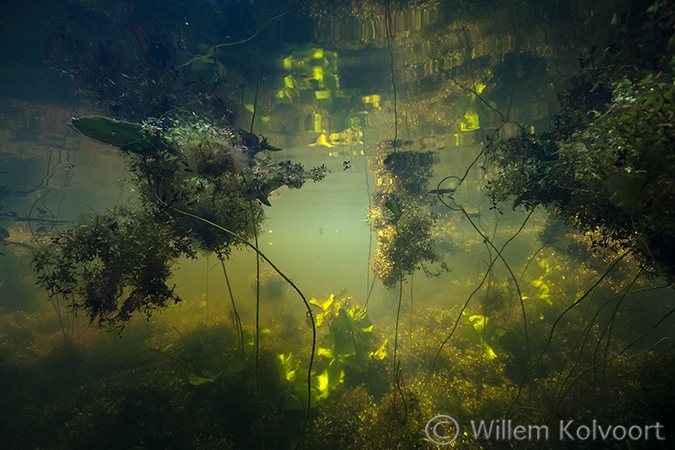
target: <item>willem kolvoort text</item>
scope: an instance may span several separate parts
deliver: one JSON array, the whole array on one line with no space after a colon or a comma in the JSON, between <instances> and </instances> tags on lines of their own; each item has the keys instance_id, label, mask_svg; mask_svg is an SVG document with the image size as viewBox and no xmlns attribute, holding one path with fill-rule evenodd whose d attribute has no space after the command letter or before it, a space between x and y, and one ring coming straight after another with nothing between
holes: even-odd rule
<instances>
[{"instance_id":1,"label":"willem kolvoort text","mask_svg":"<svg viewBox=\"0 0 675 450\"><path fill-rule=\"evenodd\" d=\"M574 441L599 440L615 440L619 441L626 440L636 441L641 440L665 440L663 433L664 426L658 422L652 425L599 425L595 419L591 424L578 424L573 420L560 420L557 432L553 435L548 425L514 425L511 420L494 420L488 421L482 420L478 422L472 420L471 424L475 440L500 440L504 441L513 440L521 441L530 440L545 440L554 439Z\"/></svg>"}]
</instances>

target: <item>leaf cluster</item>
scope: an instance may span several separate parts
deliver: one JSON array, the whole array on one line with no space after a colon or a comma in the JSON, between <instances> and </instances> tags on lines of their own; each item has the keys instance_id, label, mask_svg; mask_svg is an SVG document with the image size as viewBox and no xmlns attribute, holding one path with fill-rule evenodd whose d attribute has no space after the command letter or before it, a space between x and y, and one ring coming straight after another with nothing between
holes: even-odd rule
<instances>
[{"instance_id":1,"label":"leaf cluster","mask_svg":"<svg viewBox=\"0 0 675 450\"><path fill-rule=\"evenodd\" d=\"M530 211L540 205L581 231L598 233L600 237L591 244L615 250L619 248L632 250L647 273L665 276L671 283L675 281L675 163L673 119L675 115L675 37L671 29L657 33L653 27L661 23L672 23L675 19L675 8L660 9L661 16L642 26L642 33L633 31L628 35L620 35L619 41L639 48L645 47L649 38L656 44L666 42L667 57L649 58L643 64L641 59L625 61L621 67L615 66L614 54L608 53L602 57L608 61L602 70L595 68L603 64L599 60L586 72L573 80L574 86L560 95L561 110L551 131L537 134L526 134L496 143L490 155L497 170L486 188L494 203L513 199L514 207L521 205Z\"/></svg>"},{"instance_id":2,"label":"leaf cluster","mask_svg":"<svg viewBox=\"0 0 675 450\"><path fill-rule=\"evenodd\" d=\"M139 203L133 207L118 207L105 214L94 214L74 228L56 234L36 253L32 264L39 277L38 283L52 295L67 295L74 310L84 310L92 322L119 330L137 310L148 316L154 311L181 300L166 283L171 273L171 266L179 256L192 257L197 249L229 256L232 246L244 246L242 240L254 239L265 217L261 202L268 204L267 195L283 186L300 189L306 179L321 180L326 174L325 167L318 167L306 174L302 165L286 161L274 164L263 152L250 156L231 131L202 122L166 128L159 124L148 123L143 126L108 120L90 120L86 118L77 123L89 135L93 134L104 143L119 137L118 128L142 134L142 138L128 143L126 139L121 148L129 154L129 166L140 195ZM240 238L236 239L212 224L225 228Z\"/></svg>"},{"instance_id":3,"label":"leaf cluster","mask_svg":"<svg viewBox=\"0 0 675 450\"><path fill-rule=\"evenodd\" d=\"M94 213L71 229L64 231L53 237L37 251L31 263L38 276L38 284L46 289L51 297L59 295L69 299L69 307L75 311L84 311L96 325L119 332L134 313L139 312L149 317L156 311L181 300L172 287L167 285L172 263L181 256L194 256L188 239L171 233L170 228L158 223L149 215L127 206L120 206L105 214Z\"/></svg>"},{"instance_id":4,"label":"leaf cluster","mask_svg":"<svg viewBox=\"0 0 675 450\"><path fill-rule=\"evenodd\" d=\"M350 297L343 297L337 301L332 293L328 299L321 301L311 298L310 303L320 308L322 312L313 315L317 326L326 326L329 331L325 334L317 351L319 358L312 376L312 390L311 406L317 406L345 381L350 378L359 379L358 374L371 373L381 366L377 363L387 357L387 342L386 338L379 347L373 332L374 327L369 319L365 310L358 307ZM279 355L282 378L292 384L292 390L287 392L284 409L289 410L305 410L307 403L307 394L306 373L301 375L300 363L292 353Z\"/></svg>"},{"instance_id":5,"label":"leaf cluster","mask_svg":"<svg viewBox=\"0 0 675 450\"><path fill-rule=\"evenodd\" d=\"M180 124L161 132L164 150L156 157L148 156L146 152L134 152L131 156L130 167L145 203L156 211L159 218L170 217L177 235L190 236L201 250L229 255L232 246L241 246L242 242L203 221L176 212L175 209L195 215L226 228L246 240L253 239L265 218L262 204L270 205L268 198L272 192L284 186L295 189L301 188L308 179L319 181L325 177L327 170L324 165L306 171L302 165L289 161L273 162L266 152L251 154L230 129L216 127L202 121L191 124Z\"/></svg>"},{"instance_id":6,"label":"leaf cluster","mask_svg":"<svg viewBox=\"0 0 675 450\"><path fill-rule=\"evenodd\" d=\"M399 151L394 153L379 155L375 171L378 187L373 197L369 215L373 229L377 235L377 246L371 261L371 268L380 278L384 286L391 288L406 276L422 269L429 275L437 275L430 272L426 265L441 260L436 253L431 231L436 219L426 208L435 200L428 192L428 181L432 174L433 152L417 152Z\"/></svg>"}]
</instances>

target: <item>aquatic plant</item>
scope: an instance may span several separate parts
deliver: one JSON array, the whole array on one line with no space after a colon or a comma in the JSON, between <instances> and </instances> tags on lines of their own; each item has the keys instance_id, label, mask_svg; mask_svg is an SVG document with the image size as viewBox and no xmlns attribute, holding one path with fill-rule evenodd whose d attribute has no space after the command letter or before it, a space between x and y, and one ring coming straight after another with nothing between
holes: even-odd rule
<instances>
[{"instance_id":1,"label":"aquatic plant","mask_svg":"<svg viewBox=\"0 0 675 450\"><path fill-rule=\"evenodd\" d=\"M466 317L465 335L467 339L481 349L481 354L489 360L497 358L497 355L492 348L498 343L498 339L505 334L505 330L494 325L493 320L486 316L477 314Z\"/></svg>"},{"instance_id":2,"label":"aquatic plant","mask_svg":"<svg viewBox=\"0 0 675 450\"><path fill-rule=\"evenodd\" d=\"M262 206L272 191L281 187L300 188L307 179L320 180L327 174L324 166L306 172L301 165L286 161L275 163L260 151L251 156L230 130L217 128L203 122L164 129L152 124L141 125L96 117L77 119L73 124L90 136L119 147L129 155L129 166L139 193L138 203L132 207L118 207L105 214L94 214L77 227L48 237L36 254L32 263L39 276L38 281L52 295L66 295L73 298L70 305L73 309L86 311L91 320L119 331L136 310L148 315L154 310L180 300L166 284L172 263L180 256L194 257L197 249L228 257L232 247L241 247L254 237L264 217Z\"/></svg>"},{"instance_id":3,"label":"aquatic plant","mask_svg":"<svg viewBox=\"0 0 675 450\"><path fill-rule=\"evenodd\" d=\"M377 190L373 197L369 213L372 228L377 235L377 244L371 262L371 268L380 278L384 286L391 288L395 286L406 276L411 275L418 270L422 270L429 276L437 276L440 272L432 272L428 265L441 261L435 251L431 231L435 219L434 215L428 212L427 207L433 202L433 198L427 194L433 159L433 153L398 151L394 153L383 153L376 156L372 162L377 184ZM443 262L440 271L447 270Z\"/></svg>"},{"instance_id":4,"label":"aquatic plant","mask_svg":"<svg viewBox=\"0 0 675 450\"><path fill-rule=\"evenodd\" d=\"M537 134L528 134L496 143L490 154L497 171L488 184L488 192L495 203L511 199L515 207L521 205L530 211L541 205L584 233L594 233L591 245L617 253L623 249L629 249L645 271L653 276L664 276L671 283L675 283L675 219L675 196L668 194L675 189L675 156L671 150L675 139L671 122L675 114L675 68L672 63L675 52L675 43L669 25L675 16L675 8L667 7L654 12L634 11L637 30L620 28L616 38L618 55L609 49L603 54L589 57L590 67L573 80L573 87L560 94L561 111L552 130ZM656 54L648 48L657 44L662 43L666 54ZM647 52L637 57L637 48Z\"/></svg>"},{"instance_id":5,"label":"aquatic plant","mask_svg":"<svg viewBox=\"0 0 675 450\"><path fill-rule=\"evenodd\" d=\"M193 257L194 253L187 238L174 235L169 228L144 212L123 205L103 214L93 214L73 228L50 237L36 253L31 264L38 275L38 284L47 290L50 297L61 296L67 299L69 308L75 311L84 311L98 326L120 332L120 327L139 311L149 318L156 310L164 308L171 302L180 302L180 297L166 283L171 274L171 265L181 256Z\"/></svg>"},{"instance_id":6,"label":"aquatic plant","mask_svg":"<svg viewBox=\"0 0 675 450\"><path fill-rule=\"evenodd\" d=\"M332 294L325 300L310 299L310 303L320 308L320 312L313 313L316 327L327 327L329 331L324 336L317 350L318 359L314 367L311 387L312 397L308 403L305 377L296 376L301 371L299 362L290 352L279 355L282 377L291 384L291 389L286 394L284 410L304 410L309 405L317 408L340 384L345 383L354 386L365 379L372 383L381 381L381 377L373 378L374 374L384 366L380 363L387 357L388 340L386 339L378 346L373 330L374 326L370 321L365 310L358 307L351 297L342 296L336 301L336 295Z\"/></svg>"}]
</instances>

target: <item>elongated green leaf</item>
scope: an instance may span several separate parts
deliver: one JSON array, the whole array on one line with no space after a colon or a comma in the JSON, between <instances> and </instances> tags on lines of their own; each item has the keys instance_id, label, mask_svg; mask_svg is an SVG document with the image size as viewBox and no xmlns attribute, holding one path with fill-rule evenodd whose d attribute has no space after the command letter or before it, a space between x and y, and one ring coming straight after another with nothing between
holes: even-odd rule
<instances>
[{"instance_id":1,"label":"elongated green leaf","mask_svg":"<svg viewBox=\"0 0 675 450\"><path fill-rule=\"evenodd\" d=\"M145 136L142 131L142 126L139 124L112 119L100 116L90 116L92 117L74 118L72 121L73 126L84 135L100 142L122 148L131 144L142 140Z\"/></svg>"},{"instance_id":2,"label":"elongated green leaf","mask_svg":"<svg viewBox=\"0 0 675 450\"><path fill-rule=\"evenodd\" d=\"M281 363L281 374L283 378L290 382L294 382L296 377L296 372L300 369L300 365L298 360L292 355L292 351L287 354L281 354L278 356Z\"/></svg>"},{"instance_id":3,"label":"elongated green leaf","mask_svg":"<svg viewBox=\"0 0 675 450\"><path fill-rule=\"evenodd\" d=\"M218 374L214 376L208 377L204 377L197 375L190 371L188 371L188 382L191 384L196 386L209 383L215 382L219 378L221 374Z\"/></svg>"},{"instance_id":4,"label":"elongated green leaf","mask_svg":"<svg viewBox=\"0 0 675 450\"><path fill-rule=\"evenodd\" d=\"M400 218L402 215L402 211L400 207L397 202L393 201L386 201L385 205L394 215L396 219Z\"/></svg>"}]
</instances>

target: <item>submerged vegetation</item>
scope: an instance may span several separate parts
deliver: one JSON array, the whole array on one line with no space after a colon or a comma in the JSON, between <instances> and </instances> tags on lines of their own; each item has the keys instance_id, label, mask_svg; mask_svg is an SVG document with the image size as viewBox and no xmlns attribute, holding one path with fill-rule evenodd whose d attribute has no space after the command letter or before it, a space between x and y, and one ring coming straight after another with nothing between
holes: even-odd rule
<instances>
[{"instance_id":1,"label":"submerged vegetation","mask_svg":"<svg viewBox=\"0 0 675 450\"><path fill-rule=\"evenodd\" d=\"M513 198L514 208L521 205L530 210L542 205L565 222L594 237L592 244L614 252L629 250L636 256L644 270L653 276L664 276L672 284L675 280L675 193L675 154L672 150L675 137L672 124L675 113L675 40L672 31L675 8L657 3L649 10L637 10L625 19L616 46L589 53L584 71L571 81L571 87L560 95L561 112L556 116L554 129L543 133L527 134L499 142L490 152L498 172L487 189L495 204ZM636 28L644 30L639 37L633 35Z\"/></svg>"},{"instance_id":2,"label":"submerged vegetation","mask_svg":"<svg viewBox=\"0 0 675 450\"><path fill-rule=\"evenodd\" d=\"M229 130L216 128L201 122L170 128L166 131L156 125L138 125L96 117L77 119L73 123L86 134L117 146L129 154L129 168L139 192L138 205L116 208L105 214L95 214L75 228L47 237L31 262L38 275L38 282L53 296L66 296L73 311L84 310L92 322L119 331L135 312L150 313L180 299L167 284L171 265L180 257L194 257L197 251L216 253L220 258L229 256L232 247L241 247L256 236L265 217L261 203L269 205L268 196L280 187L300 188L308 178L318 182L326 175L326 167L317 167L305 173L303 166L289 161L273 163L262 149L244 146Z\"/></svg>"},{"instance_id":3,"label":"submerged vegetation","mask_svg":"<svg viewBox=\"0 0 675 450\"><path fill-rule=\"evenodd\" d=\"M71 124L85 136L118 148L125 161L126 188L134 189L130 202L82 217L68 228L41 234L31 262L37 284L46 290L56 314L0 310L0 444L1 448L202 449L430 449L454 431L427 426L439 414L451 415L462 426L450 448L669 448L674 437L672 286L675 279L675 183L672 122L675 117L675 6L657 0L612 13L589 6L584 21L557 2L516 2L494 11L525 22L501 27L484 13L482 2L401 1L249 3L234 15L227 2L197 2L193 16L181 16L184 4L171 1L159 8L154 24L145 23L146 6L123 3L103 12L93 2L74 0L54 7L69 14L65 24L50 33L48 60L71 76L82 96L108 115L74 119ZM310 169L284 158L284 149L305 121L306 150L344 159L336 175L350 175L362 155L370 203L367 220L375 245L369 253L366 296L340 290L354 247L332 252L321 227L314 241L303 218L293 221L290 256L313 277L312 264L330 265L331 279L317 281L311 299L262 250L262 233L282 234L264 227L268 207L277 212L278 193L324 179L328 171L324 164ZM581 69L559 93L560 109L546 132L527 125L517 90L528 88L527 101L547 103L563 69L551 68L556 48L543 30L585 30L594 16L613 21L609 42L585 50ZM347 39L245 51L248 60L237 66L235 47L252 41L291 12L319 18L315 33L345 33ZM572 420L577 424L664 426L665 439L558 440L557 423ZM471 422L550 425L550 441L519 441L476 435ZM205 293L174 284L176 265L206 255ZM384 54L385 89L366 79L364 92L347 84ZM246 262L244 249L256 258L242 293L232 287L228 267ZM108 40L93 27L75 27L75 17L93 19L119 40ZM222 269L226 288L208 296L212 268ZM197 31L162 32L175 22L207 24ZM340 208L329 199L308 204L333 215ZM318 262L297 250L305 240L317 246ZM350 52L368 45L380 46L365 56ZM511 40L517 43L504 54L493 52ZM468 17L448 19L457 8ZM500 37L487 42L492 25ZM3 241L16 232L0 228ZM265 58L282 55L276 67Z\"/></svg>"},{"instance_id":4,"label":"submerged vegetation","mask_svg":"<svg viewBox=\"0 0 675 450\"><path fill-rule=\"evenodd\" d=\"M428 275L439 275L432 272L428 265L441 261L435 251L431 230L436 218L427 209L433 202L433 197L427 194L433 159L433 153L399 151L392 153L383 153L373 158L372 168L376 181L377 191L373 198L369 214L372 227L377 236L377 243L371 263L372 271L379 276L384 286L390 288L398 285L401 280L419 270L423 270ZM447 270L445 263L441 263L441 269Z\"/></svg>"}]
</instances>

